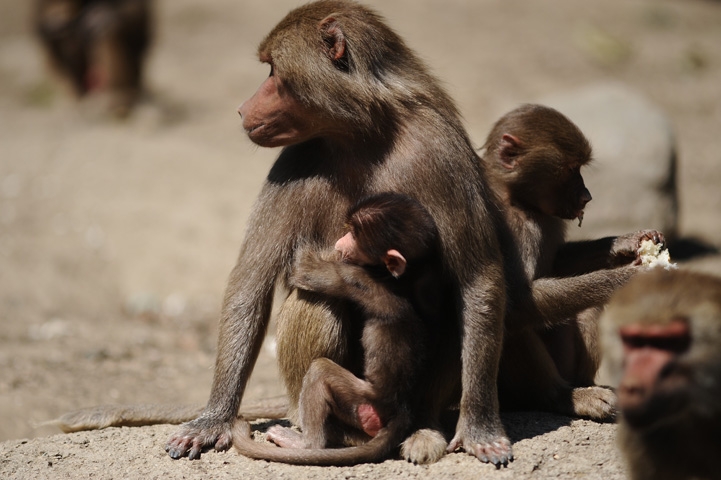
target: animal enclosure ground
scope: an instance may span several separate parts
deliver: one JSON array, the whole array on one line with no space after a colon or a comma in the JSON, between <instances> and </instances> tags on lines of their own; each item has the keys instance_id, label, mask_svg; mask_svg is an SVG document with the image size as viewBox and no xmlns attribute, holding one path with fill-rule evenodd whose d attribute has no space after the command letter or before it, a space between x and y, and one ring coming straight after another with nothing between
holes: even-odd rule
<instances>
[{"instance_id":1,"label":"animal enclosure ground","mask_svg":"<svg viewBox=\"0 0 721 480\"><path fill-rule=\"evenodd\" d=\"M42 59L29 31L28 2L0 0L0 441L0 475L4 478L238 478L252 475L256 478L437 478L570 478L620 479L624 476L613 441L614 426L533 413L506 414L503 418L514 443L515 463L498 472L466 455L450 455L435 465L419 467L397 461L347 468L290 467L246 460L232 452L204 454L199 462L171 461L161 447L174 427L160 426L49 436L57 431L37 424L76 407L108 403L168 402L205 403L210 392L218 315L225 282L237 256L249 210L277 151L254 147L245 136L235 110L269 72L255 57L255 48L265 33L298 1L160 0L157 7L159 27L148 70L150 96L127 122L104 120L91 101L78 107L44 75ZM472 139L480 146L495 118L521 103L594 83L622 82L661 107L674 124L679 148L680 234L721 247L721 88L721 3L707 0L507 1L387 0L370 2L427 62L459 105ZM272 327L245 398L261 398L281 393L273 358ZM715 255L691 260L690 267L721 274L721 257ZM583 226L593 223L593 208L614 192L594 192Z\"/></svg>"}]
</instances>

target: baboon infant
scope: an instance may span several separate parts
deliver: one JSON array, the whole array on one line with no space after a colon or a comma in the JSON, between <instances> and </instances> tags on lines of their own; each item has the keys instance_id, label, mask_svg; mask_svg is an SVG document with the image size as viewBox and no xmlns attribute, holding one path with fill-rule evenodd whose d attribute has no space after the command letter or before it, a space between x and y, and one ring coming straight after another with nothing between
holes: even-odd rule
<instances>
[{"instance_id":1,"label":"baboon infant","mask_svg":"<svg viewBox=\"0 0 721 480\"><path fill-rule=\"evenodd\" d=\"M313 361L303 380L299 403L299 420L302 434L280 426L271 427L266 436L283 449L261 445L248 438L247 422L239 421L233 437L236 448L247 456L290 463L339 465L383 460L402 442L412 425L419 378L425 367L440 315L443 289L438 234L433 218L419 203L408 196L384 192L361 200L349 212L346 226L348 231L335 245L335 258L326 258L307 250L297 260L290 284L298 288L348 300L359 308L362 316L361 342L364 358L361 378L327 358L319 358ZM361 443L361 445L338 449L319 450L329 446Z\"/></svg>"},{"instance_id":2,"label":"baboon infant","mask_svg":"<svg viewBox=\"0 0 721 480\"><path fill-rule=\"evenodd\" d=\"M619 446L627 462L631 479L639 480L721 479L721 470L718 463L721 452L721 279L704 274L681 270L663 270L658 269L637 276L615 295L601 318L601 326L604 356L603 367L613 380L617 388L620 415L618 437Z\"/></svg>"}]
</instances>

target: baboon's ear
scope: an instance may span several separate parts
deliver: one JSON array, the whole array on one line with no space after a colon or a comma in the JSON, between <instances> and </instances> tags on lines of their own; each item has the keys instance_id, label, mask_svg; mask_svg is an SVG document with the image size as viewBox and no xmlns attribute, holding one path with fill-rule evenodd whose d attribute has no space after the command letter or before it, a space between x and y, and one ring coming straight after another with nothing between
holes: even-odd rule
<instances>
[{"instance_id":1,"label":"baboon's ear","mask_svg":"<svg viewBox=\"0 0 721 480\"><path fill-rule=\"evenodd\" d=\"M346 41L345 36L339 23L335 17L331 15L322 20L319 25L322 37L327 49L327 56L334 62L342 61L346 55Z\"/></svg>"},{"instance_id":2,"label":"baboon's ear","mask_svg":"<svg viewBox=\"0 0 721 480\"><path fill-rule=\"evenodd\" d=\"M405 258L396 249L388 250L384 258L384 262L387 268L392 275L396 278L400 277L404 272L406 268L407 263Z\"/></svg>"},{"instance_id":3,"label":"baboon's ear","mask_svg":"<svg viewBox=\"0 0 721 480\"><path fill-rule=\"evenodd\" d=\"M504 167L510 170L516 167L516 158L521 152L522 147L521 142L516 136L509 134L503 134L498 150L498 156Z\"/></svg>"}]
</instances>

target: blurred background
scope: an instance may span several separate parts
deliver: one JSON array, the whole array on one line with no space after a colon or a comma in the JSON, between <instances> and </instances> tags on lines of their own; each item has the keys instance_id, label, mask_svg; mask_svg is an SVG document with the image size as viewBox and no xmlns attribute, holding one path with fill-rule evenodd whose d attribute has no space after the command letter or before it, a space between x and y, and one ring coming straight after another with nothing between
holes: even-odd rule
<instances>
[{"instance_id":1,"label":"blurred background","mask_svg":"<svg viewBox=\"0 0 721 480\"><path fill-rule=\"evenodd\" d=\"M159 0L154 3L154 37L147 64L145 94L126 119L108 115L96 98L77 100L49 73L31 22L32 1L0 0L0 440L46 435L57 430L33 426L73 408L104 403L170 402L205 403L209 393L214 359L217 317L226 280L238 253L249 211L277 151L254 147L244 134L235 108L254 92L269 70L254 57L258 42L299 0ZM627 92L616 112L628 112L637 99L652 115L594 120L622 129L621 135L590 137L597 152L634 152L639 145L653 145L649 169L669 169L662 193L679 212L661 221L650 212L630 219L632 229L659 228L675 230L680 257L689 267L721 274L721 217L721 3L708 0L377 0L365 2L375 7L431 67L457 101L473 141L480 147L493 121L518 103L551 100L581 126L606 104L603 92ZM599 159L588 175L610 175L615 182L593 191L582 229L573 228L573 236L593 236L604 228L600 212L609 210L624 218L651 194L644 175L613 167ZM282 392L276 378L271 330L245 398L258 398ZM639 195L617 206L622 189ZM613 143L624 133L625 151ZM625 165L636 161L621 155Z\"/></svg>"}]
</instances>

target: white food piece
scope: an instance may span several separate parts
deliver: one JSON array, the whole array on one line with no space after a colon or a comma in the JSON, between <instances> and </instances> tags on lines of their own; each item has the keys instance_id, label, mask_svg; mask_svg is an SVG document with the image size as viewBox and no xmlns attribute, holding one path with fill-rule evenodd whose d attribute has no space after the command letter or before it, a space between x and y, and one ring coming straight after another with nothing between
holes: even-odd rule
<instances>
[{"instance_id":1,"label":"white food piece","mask_svg":"<svg viewBox=\"0 0 721 480\"><path fill-rule=\"evenodd\" d=\"M671 263L668 249L662 249L662 244L656 244L650 240L643 240L638 250L638 254L641 261L641 265L650 268L655 268L660 267L668 270L677 268L677 264Z\"/></svg>"}]
</instances>

